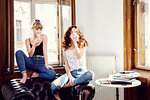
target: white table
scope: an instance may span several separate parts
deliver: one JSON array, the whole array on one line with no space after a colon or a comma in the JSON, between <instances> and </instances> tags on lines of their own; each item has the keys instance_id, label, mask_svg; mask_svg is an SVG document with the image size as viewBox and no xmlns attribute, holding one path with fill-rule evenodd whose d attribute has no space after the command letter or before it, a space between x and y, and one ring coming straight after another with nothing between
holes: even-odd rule
<instances>
[{"instance_id":1,"label":"white table","mask_svg":"<svg viewBox=\"0 0 150 100\"><path fill-rule=\"evenodd\" d=\"M110 84L105 83L107 84L102 84L101 81L105 81L108 79L106 78L100 78L102 79L97 79L95 82L96 84L101 86L104 87L109 87L116 88L116 100L119 100L119 88L127 88L136 87L142 84L141 83L139 80L134 79L132 82L132 84L123 85L121 84L112 84L108 83Z\"/></svg>"}]
</instances>

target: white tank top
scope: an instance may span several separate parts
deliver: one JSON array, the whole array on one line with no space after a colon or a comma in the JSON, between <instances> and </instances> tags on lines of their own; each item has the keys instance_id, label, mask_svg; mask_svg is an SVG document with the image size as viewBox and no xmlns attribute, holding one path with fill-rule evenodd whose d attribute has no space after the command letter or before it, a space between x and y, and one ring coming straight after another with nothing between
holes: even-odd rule
<instances>
[{"instance_id":1,"label":"white tank top","mask_svg":"<svg viewBox=\"0 0 150 100\"><path fill-rule=\"evenodd\" d=\"M65 50L65 53L66 57L70 70L71 71L75 69L82 68L83 66L83 62L82 58L80 59L78 59L76 53L75 49L71 49L73 50Z\"/></svg>"}]
</instances>

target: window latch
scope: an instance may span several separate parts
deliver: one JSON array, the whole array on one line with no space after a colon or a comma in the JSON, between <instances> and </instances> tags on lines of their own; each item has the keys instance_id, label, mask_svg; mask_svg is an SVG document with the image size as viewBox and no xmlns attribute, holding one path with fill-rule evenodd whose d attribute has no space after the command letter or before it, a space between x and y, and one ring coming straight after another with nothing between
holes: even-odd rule
<instances>
[{"instance_id":1,"label":"window latch","mask_svg":"<svg viewBox=\"0 0 150 100\"><path fill-rule=\"evenodd\" d=\"M137 49L135 48L132 50L137 51Z\"/></svg>"},{"instance_id":2,"label":"window latch","mask_svg":"<svg viewBox=\"0 0 150 100\"><path fill-rule=\"evenodd\" d=\"M136 5L137 4L137 0L134 0L133 3L133 5Z\"/></svg>"}]
</instances>

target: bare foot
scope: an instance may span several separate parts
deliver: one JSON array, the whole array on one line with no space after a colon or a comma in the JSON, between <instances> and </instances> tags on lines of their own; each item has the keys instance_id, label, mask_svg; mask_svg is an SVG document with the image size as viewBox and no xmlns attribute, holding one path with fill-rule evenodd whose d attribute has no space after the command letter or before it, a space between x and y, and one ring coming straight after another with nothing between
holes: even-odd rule
<instances>
[{"instance_id":1,"label":"bare foot","mask_svg":"<svg viewBox=\"0 0 150 100\"><path fill-rule=\"evenodd\" d=\"M56 100L61 100L59 96L59 92L54 95L54 96Z\"/></svg>"},{"instance_id":2,"label":"bare foot","mask_svg":"<svg viewBox=\"0 0 150 100\"><path fill-rule=\"evenodd\" d=\"M34 78L38 76L39 75L35 72L34 72L31 77Z\"/></svg>"},{"instance_id":3,"label":"bare foot","mask_svg":"<svg viewBox=\"0 0 150 100\"><path fill-rule=\"evenodd\" d=\"M22 73L22 77L23 76L21 80L20 79L20 83L25 84L25 83L27 79L27 74L26 73Z\"/></svg>"},{"instance_id":4,"label":"bare foot","mask_svg":"<svg viewBox=\"0 0 150 100\"><path fill-rule=\"evenodd\" d=\"M84 95L85 93L85 100L87 100L88 97L90 93L89 91L85 91Z\"/></svg>"}]
</instances>

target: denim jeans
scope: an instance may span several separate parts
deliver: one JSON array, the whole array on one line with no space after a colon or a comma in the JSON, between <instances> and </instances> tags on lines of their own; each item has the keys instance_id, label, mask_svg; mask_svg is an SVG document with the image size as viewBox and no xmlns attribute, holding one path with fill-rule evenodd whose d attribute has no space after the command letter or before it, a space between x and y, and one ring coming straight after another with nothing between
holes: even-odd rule
<instances>
[{"instance_id":1,"label":"denim jeans","mask_svg":"<svg viewBox=\"0 0 150 100\"><path fill-rule=\"evenodd\" d=\"M21 73L26 72L26 70L32 70L37 72L38 73L38 77L49 79L54 79L56 76L56 72L54 70L50 69L46 69L45 65L45 61L43 57L34 57L36 56L31 57L27 57L22 50L18 50L16 53L16 61L18 66Z\"/></svg>"},{"instance_id":2,"label":"denim jeans","mask_svg":"<svg viewBox=\"0 0 150 100\"><path fill-rule=\"evenodd\" d=\"M78 68L80 69L76 69L72 71L71 70L71 75L75 78L74 83L74 85L77 85L78 84L90 82L93 78L93 76L94 76L92 72L89 71L85 72L84 72L82 68ZM56 94L59 90L60 89L68 82L69 82L69 78L68 78L67 74L65 74L61 76L55 80L51 83L51 92L52 94ZM58 86L55 85L55 83L59 83L60 81L60 85Z\"/></svg>"}]
</instances>

